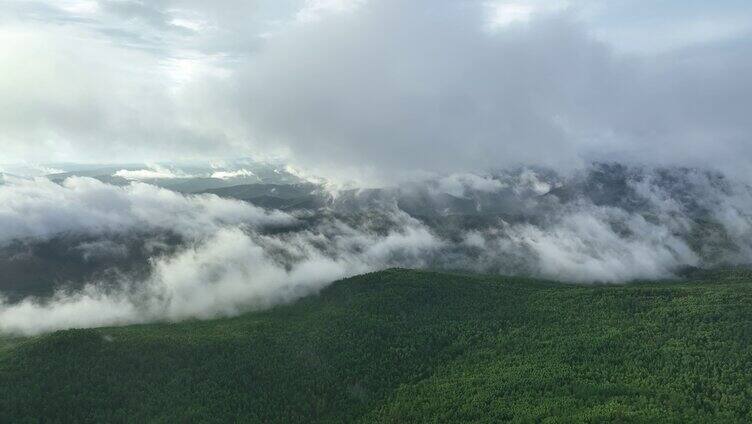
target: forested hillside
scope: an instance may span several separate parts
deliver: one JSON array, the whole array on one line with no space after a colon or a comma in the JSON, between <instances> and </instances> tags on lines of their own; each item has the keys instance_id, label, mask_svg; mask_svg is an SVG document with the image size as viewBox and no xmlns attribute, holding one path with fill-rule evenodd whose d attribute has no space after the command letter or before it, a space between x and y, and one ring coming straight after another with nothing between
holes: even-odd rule
<instances>
[{"instance_id":1,"label":"forested hillside","mask_svg":"<svg viewBox=\"0 0 752 424\"><path fill-rule=\"evenodd\" d=\"M640 283L621 286L578 286L515 278L458 275L408 270L389 270L346 279L294 304L228 319L67 331L26 339L0 340L0 422L394 422L533 421L553 417L557 421L740 422L752 420L752 279L741 270L695 276L696 281Z\"/></svg>"}]
</instances>

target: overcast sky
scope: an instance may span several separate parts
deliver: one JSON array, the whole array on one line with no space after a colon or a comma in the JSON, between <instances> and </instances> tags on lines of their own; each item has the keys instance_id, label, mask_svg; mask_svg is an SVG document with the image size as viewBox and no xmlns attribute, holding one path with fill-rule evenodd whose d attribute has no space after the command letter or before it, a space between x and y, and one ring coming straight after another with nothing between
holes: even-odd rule
<instances>
[{"instance_id":1,"label":"overcast sky","mask_svg":"<svg viewBox=\"0 0 752 424\"><path fill-rule=\"evenodd\" d=\"M570 167L595 159L714 167L752 180L752 118L752 6L748 1L528 0L495 1L423 0L64 0L34 1L0 0L0 163L73 161L96 162L154 161L243 156L276 157L323 176L373 178L415 171L455 172L527 164Z\"/></svg>"}]
</instances>

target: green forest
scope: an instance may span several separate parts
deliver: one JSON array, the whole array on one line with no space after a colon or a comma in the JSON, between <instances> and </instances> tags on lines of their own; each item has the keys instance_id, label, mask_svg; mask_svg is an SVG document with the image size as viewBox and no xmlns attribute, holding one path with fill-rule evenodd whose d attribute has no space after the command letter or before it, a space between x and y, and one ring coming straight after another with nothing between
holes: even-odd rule
<instances>
[{"instance_id":1,"label":"green forest","mask_svg":"<svg viewBox=\"0 0 752 424\"><path fill-rule=\"evenodd\" d=\"M519 278L454 274L394 269L338 281L318 294L275 309L215 320L64 331L37 337L0 339L0 423L202 422L395 422L752 422L752 276L742 269L699 274L681 281L644 282L621 285L574 285Z\"/></svg>"}]
</instances>

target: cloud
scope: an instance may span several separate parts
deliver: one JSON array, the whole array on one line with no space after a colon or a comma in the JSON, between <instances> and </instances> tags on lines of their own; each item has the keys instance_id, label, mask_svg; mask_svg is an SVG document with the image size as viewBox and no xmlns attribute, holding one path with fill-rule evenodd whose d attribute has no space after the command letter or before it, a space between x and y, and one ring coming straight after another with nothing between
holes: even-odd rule
<instances>
[{"instance_id":1,"label":"cloud","mask_svg":"<svg viewBox=\"0 0 752 424\"><path fill-rule=\"evenodd\" d=\"M328 14L335 13L339 13L353 11L362 6L365 2L365 0L306 0L301 9L297 12L295 17L298 22L317 22Z\"/></svg>"},{"instance_id":2,"label":"cloud","mask_svg":"<svg viewBox=\"0 0 752 424\"><path fill-rule=\"evenodd\" d=\"M456 196L463 196L468 192L492 193L506 187L505 183L497 179L491 178L487 176L480 176L469 173L463 173L459 174L455 173L439 179L437 190L440 192L447 193Z\"/></svg>"},{"instance_id":3,"label":"cloud","mask_svg":"<svg viewBox=\"0 0 752 424\"><path fill-rule=\"evenodd\" d=\"M750 124L744 112L750 109L752 85L746 75L752 61L748 53L752 16L733 4L706 6L662 3L651 16L672 16L672 34L691 33L692 40L670 41L665 18L649 19L630 9L632 2L450 1L369 1L209 2L161 0L156 2L114 1L52 3L43 1L12 2L0 15L4 25L0 33L0 64L9 70L0 77L0 135L6 160L156 160L258 154L283 157L306 174L379 183L396 181L413 172L477 172L519 164L576 167L593 160L625 160L655 164L706 165L749 178ZM630 42L646 47L662 43L671 46L655 51L619 47ZM734 28L730 33L718 37L714 28ZM505 23L487 31L489 19ZM695 30L704 19L711 30Z\"/></svg>"},{"instance_id":4,"label":"cloud","mask_svg":"<svg viewBox=\"0 0 752 424\"><path fill-rule=\"evenodd\" d=\"M154 258L152 275L146 281L122 281L118 288L93 282L78 292L59 292L51 299L29 298L14 304L0 303L0 333L35 334L61 328L98 326L157 321L175 321L190 318L208 318L238 314L245 311L267 308L277 304L291 301L315 292L334 280L395 264L420 265L427 253L441 244L426 228L403 213L389 215L396 227L384 234L354 228L336 220L328 221L321 226L285 235L264 235L248 227L228 226L217 229L207 238L194 241L173 256Z\"/></svg>"},{"instance_id":5,"label":"cloud","mask_svg":"<svg viewBox=\"0 0 752 424\"><path fill-rule=\"evenodd\" d=\"M6 333L32 335L67 328L87 328L99 326L123 324L146 321L146 317L138 319L138 310L134 309L134 304L118 297L105 295L94 286L88 286L85 291L71 296L60 294L47 304L38 304L32 298L8 307L0 302L0 332Z\"/></svg>"},{"instance_id":6,"label":"cloud","mask_svg":"<svg viewBox=\"0 0 752 424\"><path fill-rule=\"evenodd\" d=\"M224 226L253 225L283 225L293 223L296 219L281 212L268 212L244 202L220 198L213 195L186 196L164 189L141 183L133 183L124 187L112 186L90 178L71 177L59 185L43 178L33 179L7 178L5 184L0 186L0 244L16 239L35 238L48 238L57 234L67 232L90 234L111 233L125 233L134 231L167 230L188 238L198 238L212 234Z\"/></svg>"},{"instance_id":7,"label":"cloud","mask_svg":"<svg viewBox=\"0 0 752 424\"><path fill-rule=\"evenodd\" d=\"M595 167L586 174L561 175L527 169L487 176L462 174L421 182L393 191L356 191L341 195L331 209L297 215L262 210L245 203L207 195L184 195L141 183L118 188L89 178L69 178L60 185L41 179L10 178L0 189L0 241L50 239L60 234L93 236L90 241L71 245L88 260L108 261L108 257L129 254L113 234L135 237L150 232L169 231L182 237L175 249L160 249L150 257L147 272L140 274L115 274L115 280L91 280L80 290L62 290L50 298L28 298L18 302L0 302L0 332L35 334L56 329L228 316L289 302L315 292L336 279L389 267L429 268L523 275L575 282L619 282L672 277L683 268L752 263L752 188L716 174L688 169L648 169L616 167ZM416 211L439 213L435 217L413 218L398 205L418 205ZM452 215L452 207L465 208L468 201L473 205L466 214ZM444 203L447 195L457 196L461 203ZM448 214L438 210L436 205L448 206Z\"/></svg>"},{"instance_id":8,"label":"cloud","mask_svg":"<svg viewBox=\"0 0 752 424\"><path fill-rule=\"evenodd\" d=\"M85 261L95 261L101 258L127 258L129 253L126 245L121 244L108 240L101 240L97 241L87 242L82 243L75 247L75 250L78 250Z\"/></svg>"},{"instance_id":9,"label":"cloud","mask_svg":"<svg viewBox=\"0 0 752 424\"><path fill-rule=\"evenodd\" d=\"M554 221L544 225L522 224L503 224L504 237L493 234L470 233L465 242L478 249L482 258L478 262L498 260L498 256L511 255L532 274L553 280L614 282L672 276L674 272L682 267L699 265L700 259L680 236L671 233L665 225L647 222L641 215L627 213L620 209L579 204L570 207L559 216L549 217Z\"/></svg>"},{"instance_id":10,"label":"cloud","mask_svg":"<svg viewBox=\"0 0 752 424\"><path fill-rule=\"evenodd\" d=\"M537 15L565 11L570 5L566 1L549 1L545 2L535 1L512 1L502 0L500 1L489 1L484 4L488 9L487 26L489 30L494 31L509 25L523 23L527 23Z\"/></svg>"},{"instance_id":11,"label":"cloud","mask_svg":"<svg viewBox=\"0 0 752 424\"><path fill-rule=\"evenodd\" d=\"M224 179L229 179L247 177L252 177L256 175L253 172L246 169L241 169L234 171L216 171L211 174L211 178Z\"/></svg>"},{"instance_id":12,"label":"cloud","mask_svg":"<svg viewBox=\"0 0 752 424\"><path fill-rule=\"evenodd\" d=\"M177 173L170 169L157 165L153 165L150 169L128 170L124 169L116 171L113 176L124 178L128 180L137 180L160 179L186 178L191 176L179 172Z\"/></svg>"},{"instance_id":13,"label":"cloud","mask_svg":"<svg viewBox=\"0 0 752 424\"><path fill-rule=\"evenodd\" d=\"M403 2L386 0L368 3L354 11L296 25L270 39L234 78L228 93L260 146L287 146L295 164L327 174L363 174L385 179L413 171L462 172L500 168L519 164L575 167L592 160L620 160L658 164L707 165L742 175L749 170L742 158L751 154L748 137L752 128L741 112L748 109L752 82L743 76L752 59L746 52L748 40L677 51L654 56L619 55L608 45L593 38L584 25L568 12L535 12L524 25L507 25L491 33L480 30L485 14L471 3L417 1L406 6ZM305 72L291 71L304 66Z\"/></svg>"},{"instance_id":14,"label":"cloud","mask_svg":"<svg viewBox=\"0 0 752 424\"><path fill-rule=\"evenodd\" d=\"M230 123L218 123L216 109L207 114L208 98L201 98L201 91L208 81L221 80L223 74L212 69L212 58L200 59L200 55L184 54L179 58L165 57L155 52L122 46L96 36L88 28L69 25L54 25L31 21L11 22L0 30L0 65L7 69L0 78L0 142L4 147L0 162L100 161L121 163L148 157L175 159L209 153L218 155L229 148L241 155L244 150L229 140ZM191 78L206 78L200 86L190 86Z\"/></svg>"}]
</instances>

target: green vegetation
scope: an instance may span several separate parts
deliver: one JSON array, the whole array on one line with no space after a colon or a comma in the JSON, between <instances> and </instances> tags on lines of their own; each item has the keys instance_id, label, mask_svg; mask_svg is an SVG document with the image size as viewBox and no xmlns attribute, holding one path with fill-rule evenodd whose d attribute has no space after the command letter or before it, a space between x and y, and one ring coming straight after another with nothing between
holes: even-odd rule
<instances>
[{"instance_id":1,"label":"green vegetation","mask_svg":"<svg viewBox=\"0 0 752 424\"><path fill-rule=\"evenodd\" d=\"M405 270L389 270L340 281L316 295L290 305L228 319L59 332L41 337L0 343L0 422L380 422L544 421L549 422L751 422L752 413L752 278L740 272L705 275L702 282L641 283L623 286L572 286L514 278L457 275Z\"/></svg>"}]
</instances>

